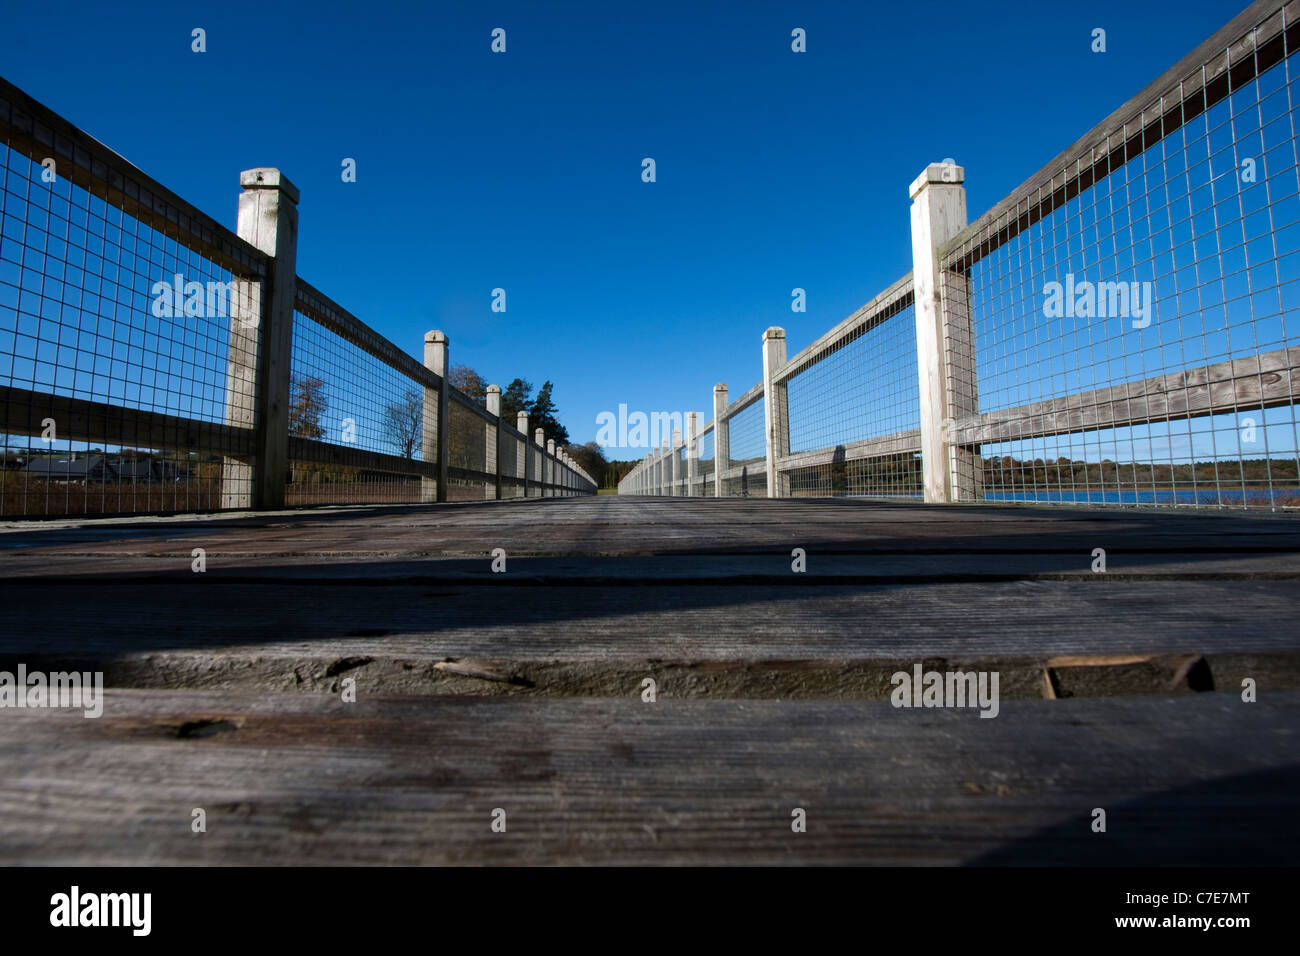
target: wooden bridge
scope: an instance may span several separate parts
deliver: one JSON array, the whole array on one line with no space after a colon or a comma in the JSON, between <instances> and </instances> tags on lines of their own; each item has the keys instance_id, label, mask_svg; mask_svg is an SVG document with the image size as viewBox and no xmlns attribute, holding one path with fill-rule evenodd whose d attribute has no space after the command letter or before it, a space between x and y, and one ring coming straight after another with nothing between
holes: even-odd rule
<instances>
[{"instance_id":1,"label":"wooden bridge","mask_svg":"<svg viewBox=\"0 0 1300 956\"><path fill-rule=\"evenodd\" d=\"M1300 847L1300 527L1293 518L1246 514L905 505L845 500L658 499L602 497L9 524L0 535L0 585L8 622L0 639L0 671L103 670L109 690L99 720L65 708L11 709L0 723L0 861L8 863L1262 863L1292 861ZM999 672L1001 701L995 720L971 708L895 708L891 674L923 670ZM794 548L805 549L806 571L792 571ZM1094 833L1095 809L1107 811L1107 831ZM496 548L505 550L505 572L491 570Z\"/></svg>"},{"instance_id":2,"label":"wooden bridge","mask_svg":"<svg viewBox=\"0 0 1300 956\"><path fill-rule=\"evenodd\" d=\"M689 863L1292 864L1300 852L1300 361L1294 91L1297 3L1258 0L982 215L968 223L964 166L930 162L908 186L912 269L791 357L779 325L761 334L761 380L737 394L713 384L711 422L690 411L663 435L622 435L616 447L655 447L606 497L547 411L532 417L496 385L456 389L448 334L427 330L422 361L297 272L299 190L278 167L242 169L236 228L223 225L30 94L0 79L0 260L0 517L0 680L0 864ZM48 704L52 675L103 675L102 715ZM619 331L658 385L685 342L656 355L654 315ZM1134 308L1095 311L1088 296L1132 281ZM1042 299L1079 274L1088 295L1060 315ZM1009 502L1112 501L1106 508L1002 505Z\"/></svg>"}]
</instances>

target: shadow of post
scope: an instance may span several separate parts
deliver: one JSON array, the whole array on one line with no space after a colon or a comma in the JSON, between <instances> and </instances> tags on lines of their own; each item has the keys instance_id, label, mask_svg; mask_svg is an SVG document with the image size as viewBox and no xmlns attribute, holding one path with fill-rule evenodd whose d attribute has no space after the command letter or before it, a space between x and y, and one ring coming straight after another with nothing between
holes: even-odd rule
<instances>
[{"instance_id":1,"label":"shadow of post","mask_svg":"<svg viewBox=\"0 0 1300 956\"><path fill-rule=\"evenodd\" d=\"M847 494L848 488L846 453L844 445L837 445L832 456L830 471L831 494L838 496Z\"/></svg>"}]
</instances>

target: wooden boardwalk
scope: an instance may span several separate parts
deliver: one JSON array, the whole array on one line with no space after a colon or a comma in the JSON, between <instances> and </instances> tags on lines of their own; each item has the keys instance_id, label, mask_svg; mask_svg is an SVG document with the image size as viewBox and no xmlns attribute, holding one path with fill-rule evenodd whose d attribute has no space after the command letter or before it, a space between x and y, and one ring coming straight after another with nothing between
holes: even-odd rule
<instances>
[{"instance_id":1,"label":"wooden boardwalk","mask_svg":"<svg viewBox=\"0 0 1300 956\"><path fill-rule=\"evenodd\" d=\"M836 500L597 499L286 511L272 514L6 524L0 530L0 586L8 624L0 634L0 670L102 669L111 688L100 720L65 710L0 710L0 861L36 863L891 862L1280 862L1300 852L1300 524L1293 517L1191 512L921 506ZM981 720L976 710L891 707L889 676L920 662L926 670L997 670L1001 676L999 717ZM1093 808L1108 809L1108 833L1090 831ZM191 810L207 811L208 833L190 833ZM807 550L807 572L791 572L791 549ZM792 809L807 810L807 833L791 832ZM492 549L506 550L506 573L491 572ZM507 832L491 832L493 809L506 810ZM1243 679L1256 682L1258 702L1241 701ZM1094 548L1106 549L1106 573L1092 571ZM644 679L656 681L657 701L642 701ZM193 549L203 548L206 571L192 571ZM340 699L350 678L358 700Z\"/></svg>"}]
</instances>

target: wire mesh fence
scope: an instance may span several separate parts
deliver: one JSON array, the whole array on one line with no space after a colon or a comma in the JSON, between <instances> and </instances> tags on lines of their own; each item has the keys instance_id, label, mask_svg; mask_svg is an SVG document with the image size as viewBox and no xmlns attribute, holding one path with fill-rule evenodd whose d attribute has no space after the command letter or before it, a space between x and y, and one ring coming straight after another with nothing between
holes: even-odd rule
<instances>
[{"instance_id":1,"label":"wire mesh fence","mask_svg":"<svg viewBox=\"0 0 1300 956\"><path fill-rule=\"evenodd\" d=\"M480 412L469 399L454 395L450 410L450 431L449 448L452 473L448 496L449 500L478 500L495 497L495 463L490 474L488 470L488 448L495 445L496 423L488 418L486 411Z\"/></svg>"},{"instance_id":2,"label":"wire mesh fence","mask_svg":"<svg viewBox=\"0 0 1300 956\"><path fill-rule=\"evenodd\" d=\"M790 469L791 495L795 497L818 497L841 496L917 498L923 497L922 459L918 452L857 459L848 459L841 454L828 463Z\"/></svg>"},{"instance_id":3,"label":"wire mesh fence","mask_svg":"<svg viewBox=\"0 0 1300 956\"><path fill-rule=\"evenodd\" d=\"M790 453L819 450L919 428L919 404L914 311L909 302L887 320L857 327L839 347L787 380Z\"/></svg>"},{"instance_id":4,"label":"wire mesh fence","mask_svg":"<svg viewBox=\"0 0 1300 956\"><path fill-rule=\"evenodd\" d=\"M766 440L763 402L759 399L733 412L729 411L727 422L729 452L727 469L724 473L723 488L725 497L763 497L767 496L766 479Z\"/></svg>"},{"instance_id":5,"label":"wire mesh fence","mask_svg":"<svg viewBox=\"0 0 1300 956\"><path fill-rule=\"evenodd\" d=\"M0 516L37 516L132 513L352 502L416 502L448 497L496 497L497 422L401 349L363 324L270 256L171 193L113 152L10 84L0 79L0 434ZM595 491L588 477L569 463L545 455L551 467L546 495ZM297 192L276 170L251 170L240 176L246 191L279 188L281 205L296 206ZM503 476L519 470L523 436L502 428ZM272 428L274 400L278 387L287 393L287 426ZM449 423L443 436L435 419L445 398ZM522 495L522 481L512 481L506 487Z\"/></svg>"},{"instance_id":6,"label":"wire mesh fence","mask_svg":"<svg viewBox=\"0 0 1300 956\"><path fill-rule=\"evenodd\" d=\"M961 483L964 498L1072 503L1300 507L1299 467L1293 371L1300 363L1300 175L1297 168L1296 119L1300 62L1285 47L1286 23L1271 40L1215 56L1069 161L1054 177L1017 194L944 253L947 267L968 282L974 335L972 388L981 414L994 413L999 440L979 442L968 461L975 480ZM1061 429L1042 422L1044 407L1067 407L1080 427Z\"/></svg>"},{"instance_id":7,"label":"wire mesh fence","mask_svg":"<svg viewBox=\"0 0 1300 956\"><path fill-rule=\"evenodd\" d=\"M295 311L289 399L290 468L286 476L285 503L289 505L422 501L421 473L413 463L422 461L423 386L301 310ZM322 304L315 295L305 307L319 316Z\"/></svg>"},{"instance_id":8,"label":"wire mesh fence","mask_svg":"<svg viewBox=\"0 0 1300 956\"><path fill-rule=\"evenodd\" d=\"M523 458L526 443L521 433L507 425L503 425L501 431L501 443L498 453L501 464L502 498L521 498L525 496L525 471L523 467Z\"/></svg>"},{"instance_id":9,"label":"wire mesh fence","mask_svg":"<svg viewBox=\"0 0 1300 956\"><path fill-rule=\"evenodd\" d=\"M242 494L240 474L222 473L226 462L247 456L253 415L246 391L229 379L258 349L256 322L248 324L250 281L261 277L258 255L227 256L218 245L193 235L168 201L121 177L109 188L110 173L68 139L55 142L56 131L24 109L19 95L0 87L0 389L3 393L3 466L0 470L0 515L103 514L216 508L226 494ZM147 222L123 209L143 209L142 198L150 200Z\"/></svg>"},{"instance_id":10,"label":"wire mesh fence","mask_svg":"<svg viewBox=\"0 0 1300 956\"><path fill-rule=\"evenodd\" d=\"M921 460L916 448L920 417L915 313L909 275L846 322L827 342L816 343L789 364L798 368L785 380L788 413L789 457L778 460L778 468L787 473L791 496L849 496L920 497L923 490Z\"/></svg>"},{"instance_id":11,"label":"wire mesh fence","mask_svg":"<svg viewBox=\"0 0 1300 956\"><path fill-rule=\"evenodd\" d=\"M770 443L779 483L774 494L919 496L932 501L1015 501L1105 505L1300 508L1300 444L1295 395L1300 379L1300 174L1296 137L1300 97L1300 21L1295 4L1257 2L967 229L961 169L950 161L932 165L912 184L914 272L759 383L759 401L732 415L727 494L750 494ZM763 435L762 402L774 411L770 434Z\"/></svg>"},{"instance_id":12,"label":"wire mesh fence","mask_svg":"<svg viewBox=\"0 0 1300 956\"><path fill-rule=\"evenodd\" d=\"M699 478L698 490L692 492L692 496L712 497L716 496L715 479L716 463L715 458L716 442L714 426L706 426L706 430L697 438L697 470Z\"/></svg>"}]
</instances>

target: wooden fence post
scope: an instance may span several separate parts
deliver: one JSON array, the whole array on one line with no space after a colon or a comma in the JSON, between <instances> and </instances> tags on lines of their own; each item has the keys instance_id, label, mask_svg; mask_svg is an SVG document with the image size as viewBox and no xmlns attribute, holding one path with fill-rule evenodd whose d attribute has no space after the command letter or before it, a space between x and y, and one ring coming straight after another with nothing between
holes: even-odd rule
<instances>
[{"instance_id":1,"label":"wooden fence post","mask_svg":"<svg viewBox=\"0 0 1300 956\"><path fill-rule=\"evenodd\" d=\"M422 455L426 462L437 460L437 479L422 478L422 501L447 502L449 476L448 467L449 380L448 371L449 339L441 330L431 330L425 335L424 366L440 377L439 388L424 388Z\"/></svg>"},{"instance_id":2,"label":"wooden fence post","mask_svg":"<svg viewBox=\"0 0 1300 956\"><path fill-rule=\"evenodd\" d=\"M258 168L241 171L237 234L269 257L265 283L237 280L231 319L231 343L228 362L226 422L254 429L254 454L251 463L226 458L222 470L222 507L283 508L288 455L291 351L296 283L296 255L299 191L277 168Z\"/></svg>"},{"instance_id":3,"label":"wooden fence post","mask_svg":"<svg viewBox=\"0 0 1300 956\"><path fill-rule=\"evenodd\" d=\"M968 225L963 168L951 162L931 164L910 186L914 294L920 403L921 442L925 502L948 502L974 498L977 494L979 464L973 450L953 444L953 421L977 413L974 352L967 277L942 270L937 251Z\"/></svg>"}]
</instances>

